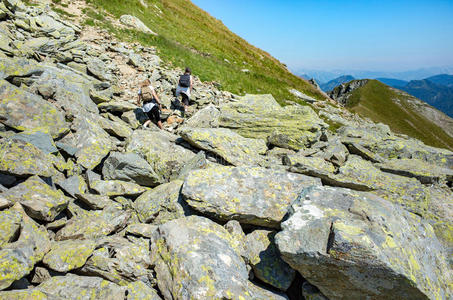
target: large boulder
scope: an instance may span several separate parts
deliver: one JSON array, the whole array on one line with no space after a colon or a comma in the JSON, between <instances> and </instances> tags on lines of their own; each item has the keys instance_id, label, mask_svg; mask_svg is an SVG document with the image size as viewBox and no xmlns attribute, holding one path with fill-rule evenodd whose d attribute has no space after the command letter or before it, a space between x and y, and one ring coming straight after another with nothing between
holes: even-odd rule
<instances>
[{"instance_id":1,"label":"large boulder","mask_svg":"<svg viewBox=\"0 0 453 300\"><path fill-rule=\"evenodd\" d=\"M111 152L108 158L105 160L102 172L105 179L116 180L131 181L143 186L150 186L152 187L157 185L162 181L154 171L147 161L139 155L135 153L131 153Z\"/></svg>"},{"instance_id":2,"label":"large boulder","mask_svg":"<svg viewBox=\"0 0 453 300\"><path fill-rule=\"evenodd\" d=\"M289 218L281 224L283 230L276 235L276 242L283 259L293 268L300 272L304 278L319 288L324 295L331 299L447 299L451 292L446 284L451 281L445 254L430 225L417 216L410 213L391 203L371 194L357 192L346 189L327 187L311 187L304 190L291 208Z\"/></svg>"},{"instance_id":3,"label":"large boulder","mask_svg":"<svg viewBox=\"0 0 453 300\"><path fill-rule=\"evenodd\" d=\"M50 222L54 220L67 206L70 200L70 199L63 194L60 190L53 189L38 176L32 176L24 182L10 189L2 194L2 196L14 203L19 202L30 216L38 220Z\"/></svg>"},{"instance_id":4,"label":"large boulder","mask_svg":"<svg viewBox=\"0 0 453 300\"><path fill-rule=\"evenodd\" d=\"M55 105L44 100L40 97L15 86L4 80L0 80L0 118L4 124L21 131L29 129L42 128L50 133L54 137L59 137L69 131L68 125L65 120L64 114L59 111Z\"/></svg>"},{"instance_id":5,"label":"large boulder","mask_svg":"<svg viewBox=\"0 0 453 300\"><path fill-rule=\"evenodd\" d=\"M195 147L218 155L228 163L234 165L257 165L261 159L260 154L264 154L267 149L266 142L261 139L257 139L245 138L231 130L223 128L186 128L179 134L188 142Z\"/></svg>"},{"instance_id":6,"label":"large boulder","mask_svg":"<svg viewBox=\"0 0 453 300\"><path fill-rule=\"evenodd\" d=\"M132 135L128 140L126 150L128 152L134 152L139 154L145 158L159 177L165 181L169 181L178 178L180 172L187 162L188 162L196 155L193 152L181 146L176 144L178 137L168 133L160 131L155 131L135 130Z\"/></svg>"},{"instance_id":7,"label":"large boulder","mask_svg":"<svg viewBox=\"0 0 453 300\"><path fill-rule=\"evenodd\" d=\"M294 105L281 107L271 95L246 95L237 101L224 104L220 107L221 114L219 122L220 126L232 129L244 137L268 139L271 144L279 147L293 149L299 149L309 146L320 139L323 129L328 127L309 106L304 106Z\"/></svg>"},{"instance_id":8,"label":"large boulder","mask_svg":"<svg viewBox=\"0 0 453 300\"><path fill-rule=\"evenodd\" d=\"M219 123L219 121L220 111L213 105L208 105L194 114L191 118L184 122L184 126L186 127L197 128L214 128L218 127Z\"/></svg>"},{"instance_id":9,"label":"large boulder","mask_svg":"<svg viewBox=\"0 0 453 300\"><path fill-rule=\"evenodd\" d=\"M292 202L296 200L299 193L304 187L321 184L319 179L280 170L267 169L258 167L213 167L203 170L195 170L187 176L182 189L182 193L187 203L195 210L223 221L227 221L233 219L245 224L249 224L273 228L279 228L280 224Z\"/></svg>"},{"instance_id":10,"label":"large boulder","mask_svg":"<svg viewBox=\"0 0 453 300\"><path fill-rule=\"evenodd\" d=\"M270 293L266 294L263 290L255 286L248 281L248 273L244 262L235 248L231 235L221 226L203 217L193 216L171 221L159 226L152 236L151 241L151 255L157 276L159 289L165 299L230 299L234 298L241 299L284 299L283 297Z\"/></svg>"}]
</instances>

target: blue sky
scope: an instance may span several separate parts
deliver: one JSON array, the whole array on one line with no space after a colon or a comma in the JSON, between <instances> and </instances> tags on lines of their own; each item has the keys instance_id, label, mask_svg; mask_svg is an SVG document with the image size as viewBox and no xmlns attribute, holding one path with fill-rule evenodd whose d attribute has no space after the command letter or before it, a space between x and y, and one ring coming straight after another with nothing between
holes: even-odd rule
<instances>
[{"instance_id":1,"label":"blue sky","mask_svg":"<svg viewBox=\"0 0 453 300\"><path fill-rule=\"evenodd\" d=\"M192 0L192 2L222 21L231 30L252 44L266 51L286 64L293 70L301 68L330 70L339 69L378 70L399 71L437 66L453 66L453 0L443 1L438 0L426 1L376 1L372 0L340 1L315 0L309 1L265 0Z\"/></svg>"}]
</instances>

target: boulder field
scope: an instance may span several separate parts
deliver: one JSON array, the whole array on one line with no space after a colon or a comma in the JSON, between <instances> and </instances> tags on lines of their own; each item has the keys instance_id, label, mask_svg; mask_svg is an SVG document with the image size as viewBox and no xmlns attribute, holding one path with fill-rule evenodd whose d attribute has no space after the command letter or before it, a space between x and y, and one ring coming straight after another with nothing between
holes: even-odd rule
<instances>
[{"instance_id":1,"label":"boulder field","mask_svg":"<svg viewBox=\"0 0 453 300\"><path fill-rule=\"evenodd\" d=\"M28 6L19 0L1 0L0 5L0 299L349 299L453 299L453 152L427 146L420 141L393 133L386 125L372 123L331 104L329 99L282 106L270 95L234 95L196 78L190 111L184 116L172 106L173 92L180 71L162 63L156 49L118 41L107 32L69 22L45 5ZM137 85L148 76L162 99L163 130L141 127L146 118L136 103ZM126 16L120 22L137 27L140 20ZM330 127L331 121L341 125L337 131Z\"/></svg>"}]
</instances>

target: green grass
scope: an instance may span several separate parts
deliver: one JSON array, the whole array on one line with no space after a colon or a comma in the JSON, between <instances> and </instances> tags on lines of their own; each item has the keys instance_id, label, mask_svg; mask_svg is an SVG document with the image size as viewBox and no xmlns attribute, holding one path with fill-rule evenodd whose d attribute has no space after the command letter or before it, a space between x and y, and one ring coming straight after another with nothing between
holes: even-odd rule
<instances>
[{"instance_id":1,"label":"green grass","mask_svg":"<svg viewBox=\"0 0 453 300\"><path fill-rule=\"evenodd\" d=\"M447 148L453 151L453 139L444 130L428 119L414 111L408 103L411 97L399 94L384 84L376 80L370 80L366 85L353 91L347 106L350 111L355 112L364 117L368 117L375 122L380 122L389 125L392 131L410 136L418 139L429 145L436 147ZM396 103L395 99L399 100L401 106Z\"/></svg>"},{"instance_id":2,"label":"green grass","mask_svg":"<svg viewBox=\"0 0 453 300\"><path fill-rule=\"evenodd\" d=\"M241 38L230 31L218 20L186 0L167 0L145 1L149 6L148 10L141 6L138 0L86 0L94 10L86 10L87 17L96 20L102 20L93 14L93 12L103 17L105 11L117 20L122 14L130 14L139 18L150 28L159 34L157 37L141 33L134 30L125 30L114 26L108 21L99 22L89 21L109 30L121 40L138 42L145 46L156 46L162 59L173 66L183 68L190 65L194 74L204 81L214 81L219 83L223 89L237 94L254 93L271 93L282 105L287 99L301 103L299 99L288 92L288 88L294 88L318 99L324 99L323 95L305 81L289 72L284 65L267 53L251 45ZM251 73L242 73L241 69L249 69Z\"/></svg>"}]
</instances>

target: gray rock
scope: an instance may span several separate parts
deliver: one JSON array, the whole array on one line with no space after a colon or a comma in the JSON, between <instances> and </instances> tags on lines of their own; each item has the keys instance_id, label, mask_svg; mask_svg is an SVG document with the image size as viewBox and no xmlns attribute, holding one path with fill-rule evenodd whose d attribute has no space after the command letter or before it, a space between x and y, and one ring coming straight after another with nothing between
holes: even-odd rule
<instances>
[{"instance_id":1,"label":"gray rock","mask_svg":"<svg viewBox=\"0 0 453 300\"><path fill-rule=\"evenodd\" d=\"M141 281L137 281L127 285L128 293L127 300L161 300L161 299L156 291Z\"/></svg>"},{"instance_id":2,"label":"gray rock","mask_svg":"<svg viewBox=\"0 0 453 300\"><path fill-rule=\"evenodd\" d=\"M75 155L77 159L77 163L87 169L93 169L101 162L104 157L106 157L113 147L112 141L108 133L103 130L96 122L86 116L84 118L80 117L75 119L72 126L77 132L69 134L58 142L77 148Z\"/></svg>"},{"instance_id":3,"label":"gray rock","mask_svg":"<svg viewBox=\"0 0 453 300\"><path fill-rule=\"evenodd\" d=\"M280 224L292 202L296 199L301 189L308 186L321 184L319 179L280 170L275 170L256 167L212 167L205 170L197 170L192 172L187 176L182 189L182 193L186 201L194 210L223 221L236 220L244 224L249 224L273 228L279 228Z\"/></svg>"},{"instance_id":4,"label":"gray rock","mask_svg":"<svg viewBox=\"0 0 453 300\"><path fill-rule=\"evenodd\" d=\"M122 101L123 102L115 101L111 101L109 102L105 102L98 104L99 110L100 108L103 112L104 111L115 113L123 113L129 111L133 111L138 108L137 107L136 105L128 102Z\"/></svg>"},{"instance_id":5,"label":"gray rock","mask_svg":"<svg viewBox=\"0 0 453 300\"><path fill-rule=\"evenodd\" d=\"M111 152L109 156L105 161L102 171L104 178L110 180L121 180L136 183L143 186L148 186L152 187L160 184L162 180L155 172L148 162L136 153L129 153Z\"/></svg>"},{"instance_id":6,"label":"gray rock","mask_svg":"<svg viewBox=\"0 0 453 300\"><path fill-rule=\"evenodd\" d=\"M234 248L230 234L223 227L205 218L192 216L171 221L159 226L151 238L151 255L157 276L159 289L165 299L203 299L236 298L285 299L277 295L269 293L264 297L265 292L254 286L248 280L248 273L245 265L239 254Z\"/></svg>"},{"instance_id":7,"label":"gray rock","mask_svg":"<svg viewBox=\"0 0 453 300\"><path fill-rule=\"evenodd\" d=\"M149 286L153 285L154 279L150 269L150 259L149 246L148 242L142 243L132 243L126 239L117 236L115 237L107 237L100 241L101 247L94 252L80 271L83 274L99 276L117 284L124 285L140 280Z\"/></svg>"},{"instance_id":8,"label":"gray rock","mask_svg":"<svg viewBox=\"0 0 453 300\"><path fill-rule=\"evenodd\" d=\"M153 131L136 130L128 140L126 148L126 152L134 152L139 154L146 159L158 176L165 181L170 181L178 178L180 172L187 162L191 160L195 155L193 152L175 143L178 138L177 136L161 131L151 132Z\"/></svg>"},{"instance_id":9,"label":"gray rock","mask_svg":"<svg viewBox=\"0 0 453 300\"><path fill-rule=\"evenodd\" d=\"M257 139L245 138L231 130L223 128L183 128L180 133L181 137L195 147L218 155L228 163L236 166L241 165L257 165L261 159L260 154L264 154L267 150L266 142L261 139Z\"/></svg>"},{"instance_id":10,"label":"gray rock","mask_svg":"<svg viewBox=\"0 0 453 300\"><path fill-rule=\"evenodd\" d=\"M184 127L201 128L215 128L219 126L220 111L212 104L205 107L198 111L190 118L184 123Z\"/></svg>"},{"instance_id":11,"label":"gray rock","mask_svg":"<svg viewBox=\"0 0 453 300\"><path fill-rule=\"evenodd\" d=\"M101 59L95 58L91 58L86 61L86 62L88 73L91 74L97 78L102 81L111 81L113 76L109 73L105 64Z\"/></svg>"},{"instance_id":12,"label":"gray rock","mask_svg":"<svg viewBox=\"0 0 453 300\"><path fill-rule=\"evenodd\" d=\"M28 143L32 144L45 153L48 154L54 153L58 151L51 136L48 133L31 131L32 132L25 132L17 134L11 137L11 139L16 140L21 140Z\"/></svg>"},{"instance_id":13,"label":"gray rock","mask_svg":"<svg viewBox=\"0 0 453 300\"><path fill-rule=\"evenodd\" d=\"M66 272L82 267L93 252L96 246L96 242L89 240L82 240L74 241L68 240L70 241L62 241L53 243L51 248L49 252L44 256L43 263L49 268L55 271L60 272Z\"/></svg>"},{"instance_id":14,"label":"gray rock","mask_svg":"<svg viewBox=\"0 0 453 300\"><path fill-rule=\"evenodd\" d=\"M13 210L5 210L0 212L0 225L1 223L0 232L0 247L2 247L6 244L11 242L18 237L20 231L20 227L22 219L20 214Z\"/></svg>"},{"instance_id":15,"label":"gray rock","mask_svg":"<svg viewBox=\"0 0 453 300\"><path fill-rule=\"evenodd\" d=\"M142 195L138 197L134 203L134 208L141 222L146 223L161 224L171 220L183 217L185 214L180 197L180 192L183 182L178 180L163 184L155 188L142 194Z\"/></svg>"},{"instance_id":16,"label":"gray rock","mask_svg":"<svg viewBox=\"0 0 453 300\"><path fill-rule=\"evenodd\" d=\"M289 89L289 92L298 98L305 101L309 103L314 103L318 101L314 98L307 95L295 89Z\"/></svg>"},{"instance_id":17,"label":"gray rock","mask_svg":"<svg viewBox=\"0 0 453 300\"><path fill-rule=\"evenodd\" d=\"M68 178L63 181L58 183L59 186L70 195L75 198L76 193L77 194L82 194L86 192L87 190L87 185L85 181L82 176L78 175L75 175Z\"/></svg>"},{"instance_id":18,"label":"gray rock","mask_svg":"<svg viewBox=\"0 0 453 300\"><path fill-rule=\"evenodd\" d=\"M109 197L104 195L87 194L81 193L83 194L76 194L75 196L81 201L87 205L92 209L96 210L103 209L108 206L113 204L114 203Z\"/></svg>"},{"instance_id":19,"label":"gray rock","mask_svg":"<svg viewBox=\"0 0 453 300\"><path fill-rule=\"evenodd\" d=\"M1 100L0 105L0 117L3 123L11 127L21 131L29 129L41 128L48 131L53 137L59 137L69 131L68 125L65 121L64 115L52 104L44 100L40 97L15 86L4 80L0 80L0 96Z\"/></svg>"},{"instance_id":20,"label":"gray rock","mask_svg":"<svg viewBox=\"0 0 453 300\"><path fill-rule=\"evenodd\" d=\"M90 188L97 192L101 195L112 196L137 196L143 193L147 190L146 188L134 183L118 180L98 180L90 184Z\"/></svg>"},{"instance_id":21,"label":"gray rock","mask_svg":"<svg viewBox=\"0 0 453 300\"><path fill-rule=\"evenodd\" d=\"M156 35L158 34L154 32L145 25L141 20L136 17L129 15L122 15L120 18L120 22L125 25L143 32L146 33L154 35Z\"/></svg>"},{"instance_id":22,"label":"gray rock","mask_svg":"<svg viewBox=\"0 0 453 300\"><path fill-rule=\"evenodd\" d=\"M337 299L362 299L366 297L374 299L386 299L393 298L410 299L447 298L450 291L446 284L449 280L444 277L449 276L445 254L430 225L418 217L409 213L395 205L371 194L360 193L346 189L323 187L312 187L304 190L298 199L292 206L288 220L282 223L283 230L276 235L276 242L283 259L311 283L318 287L326 297Z\"/></svg>"},{"instance_id":23,"label":"gray rock","mask_svg":"<svg viewBox=\"0 0 453 300\"><path fill-rule=\"evenodd\" d=\"M90 212L71 218L63 228L56 233L55 240L59 241L73 239L93 239L103 237L115 232L125 227L128 220L129 220L131 213L122 209L122 207L110 206L103 210Z\"/></svg>"},{"instance_id":24,"label":"gray rock","mask_svg":"<svg viewBox=\"0 0 453 300\"><path fill-rule=\"evenodd\" d=\"M10 189L6 192L2 193L2 196L14 203L19 202L30 216L39 220L50 222L54 220L60 212L61 212L67 207L69 200L61 191L53 189L37 176L32 176L24 182Z\"/></svg>"}]
</instances>

